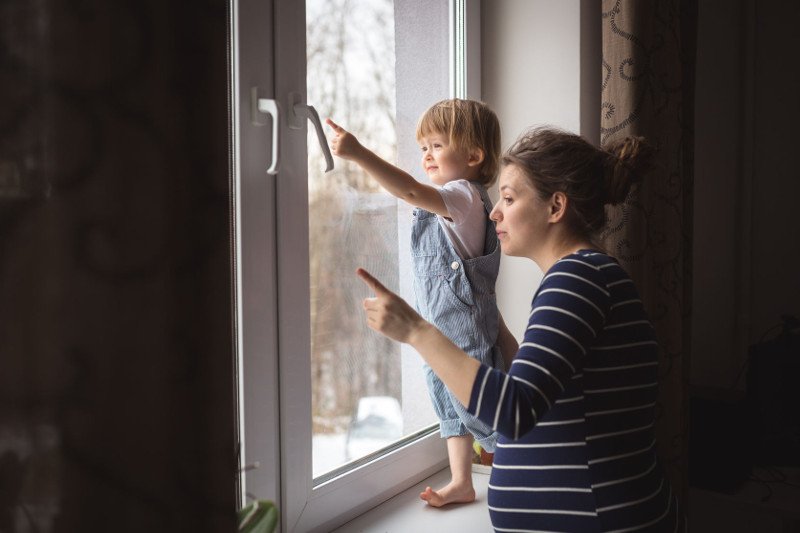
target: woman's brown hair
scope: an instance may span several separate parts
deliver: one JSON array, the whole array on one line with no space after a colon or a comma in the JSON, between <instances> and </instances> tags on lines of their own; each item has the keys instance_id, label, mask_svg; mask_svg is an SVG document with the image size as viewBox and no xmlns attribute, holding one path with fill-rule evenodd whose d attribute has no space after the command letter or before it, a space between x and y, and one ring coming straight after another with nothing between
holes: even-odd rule
<instances>
[{"instance_id":1,"label":"woman's brown hair","mask_svg":"<svg viewBox=\"0 0 800 533\"><path fill-rule=\"evenodd\" d=\"M525 173L532 183L542 199L548 199L556 192L563 192L568 198L568 208L566 221L577 234L594 240L604 228L606 224L605 206L619 204L625 201L633 184L640 182L653 165L654 148L641 137L625 137L599 149L578 135L550 127L541 127L529 130L521 135L503 156L501 161L503 165L515 165Z\"/></svg>"}]
</instances>

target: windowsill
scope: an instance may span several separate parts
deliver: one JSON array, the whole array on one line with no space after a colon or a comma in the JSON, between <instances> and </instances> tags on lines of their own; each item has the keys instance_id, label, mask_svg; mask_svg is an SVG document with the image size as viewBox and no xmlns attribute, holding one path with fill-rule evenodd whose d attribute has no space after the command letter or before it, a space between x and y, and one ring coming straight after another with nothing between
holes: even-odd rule
<instances>
[{"instance_id":1,"label":"windowsill","mask_svg":"<svg viewBox=\"0 0 800 533\"><path fill-rule=\"evenodd\" d=\"M445 485L450 480L450 469L446 468L336 529L334 533L380 532L385 533L405 533L409 531L428 531L470 533L474 532L486 533L492 531L487 505L487 493L490 468L473 465L473 482L476 493L476 501L469 504L453 504L443 508L432 508L420 500L419 495L427 486L437 487Z\"/></svg>"}]
</instances>

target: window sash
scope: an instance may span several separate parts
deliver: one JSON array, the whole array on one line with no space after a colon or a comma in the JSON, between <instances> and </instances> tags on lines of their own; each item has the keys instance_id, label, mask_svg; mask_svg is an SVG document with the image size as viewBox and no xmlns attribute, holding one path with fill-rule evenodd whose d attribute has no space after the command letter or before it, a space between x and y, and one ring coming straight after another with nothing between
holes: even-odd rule
<instances>
[{"instance_id":1,"label":"window sash","mask_svg":"<svg viewBox=\"0 0 800 533\"><path fill-rule=\"evenodd\" d=\"M405 444L314 487L312 476L312 458L309 299L307 131L288 128L283 116L279 130L281 166L276 177L263 172L270 163L270 120L262 128L252 125L250 89L259 86L260 96L275 98L284 114L288 112L290 93L306 94L305 45L305 3L294 0L231 0L232 40L231 58L234 128L235 222L237 353L239 364L240 468L254 467L241 473L243 503L254 497L275 500L281 511L283 531L307 531L335 527L443 468L447 461L445 444L436 432ZM451 73L459 56L463 79L460 97L479 97L479 57L473 44L478 37L479 0L450 0L451 25L463 24L461 41L467 45L451 49Z\"/></svg>"}]
</instances>

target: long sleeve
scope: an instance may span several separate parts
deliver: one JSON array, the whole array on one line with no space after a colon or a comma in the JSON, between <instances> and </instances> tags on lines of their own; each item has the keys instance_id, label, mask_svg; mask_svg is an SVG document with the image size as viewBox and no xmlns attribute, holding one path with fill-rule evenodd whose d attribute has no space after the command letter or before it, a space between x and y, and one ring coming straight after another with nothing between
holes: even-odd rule
<instances>
[{"instance_id":1,"label":"long sleeve","mask_svg":"<svg viewBox=\"0 0 800 533\"><path fill-rule=\"evenodd\" d=\"M546 273L534 298L528 324L523 341L507 374L483 365L479 370L472 390L469 411L507 438L516 440L530 431L560 397L570 379L582 372L583 359L603 328L610 304L609 292L603 272L586 258L578 255L572 255L559 261Z\"/></svg>"}]
</instances>

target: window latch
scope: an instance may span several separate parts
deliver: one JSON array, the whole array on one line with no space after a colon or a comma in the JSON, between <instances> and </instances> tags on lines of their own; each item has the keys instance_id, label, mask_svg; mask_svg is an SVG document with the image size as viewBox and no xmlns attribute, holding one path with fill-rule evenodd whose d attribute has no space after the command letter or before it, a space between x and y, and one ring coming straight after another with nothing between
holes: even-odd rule
<instances>
[{"instance_id":1,"label":"window latch","mask_svg":"<svg viewBox=\"0 0 800 533\"><path fill-rule=\"evenodd\" d=\"M258 93L258 87L251 87L251 121L254 126L265 126L266 124L263 115L270 115L272 124L271 147L271 163L266 172L271 175L277 174L279 169L279 124L280 108L277 101L273 99L263 98L259 98Z\"/></svg>"},{"instance_id":2,"label":"window latch","mask_svg":"<svg viewBox=\"0 0 800 533\"><path fill-rule=\"evenodd\" d=\"M302 129L306 120L310 120L316 131L318 141L326 162L326 166L325 173L334 169L334 162L330 150L318 113L313 105L302 103L300 95L293 92L289 94L289 113L288 124L291 129Z\"/></svg>"}]
</instances>

